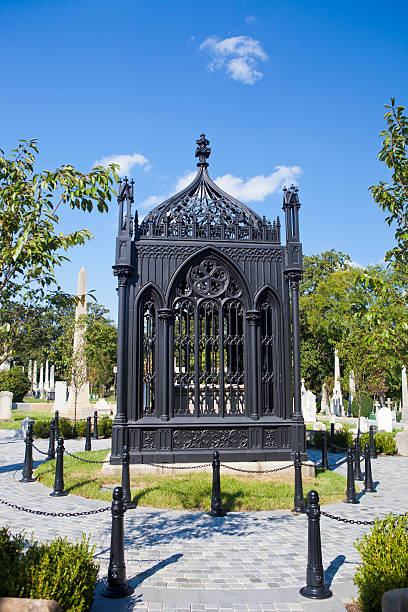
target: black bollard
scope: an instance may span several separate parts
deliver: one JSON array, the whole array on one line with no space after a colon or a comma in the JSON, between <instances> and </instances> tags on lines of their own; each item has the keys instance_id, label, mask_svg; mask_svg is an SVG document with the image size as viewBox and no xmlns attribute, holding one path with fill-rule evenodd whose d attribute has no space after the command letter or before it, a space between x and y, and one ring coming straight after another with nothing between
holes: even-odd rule
<instances>
[{"instance_id":1,"label":"black bollard","mask_svg":"<svg viewBox=\"0 0 408 612\"><path fill-rule=\"evenodd\" d=\"M374 436L374 427L372 424L369 429L369 439L370 453L370 457L374 459L378 458L377 457L377 454L375 445Z\"/></svg>"},{"instance_id":2,"label":"black bollard","mask_svg":"<svg viewBox=\"0 0 408 612\"><path fill-rule=\"evenodd\" d=\"M86 430L85 447L85 451L91 451L91 417L87 417L86 424Z\"/></svg>"},{"instance_id":3,"label":"black bollard","mask_svg":"<svg viewBox=\"0 0 408 612\"><path fill-rule=\"evenodd\" d=\"M334 452L335 454L336 450L334 440L334 423L331 423L330 426L330 452Z\"/></svg>"},{"instance_id":4,"label":"black bollard","mask_svg":"<svg viewBox=\"0 0 408 612\"><path fill-rule=\"evenodd\" d=\"M77 432L75 420L72 425L71 433L72 439L76 439L77 437Z\"/></svg>"},{"instance_id":5,"label":"black bollard","mask_svg":"<svg viewBox=\"0 0 408 612\"><path fill-rule=\"evenodd\" d=\"M323 429L322 436L322 464L321 466L324 470L329 469L328 457L327 448L327 431Z\"/></svg>"},{"instance_id":6,"label":"black bollard","mask_svg":"<svg viewBox=\"0 0 408 612\"><path fill-rule=\"evenodd\" d=\"M56 410L54 415L55 425L55 440L57 440L58 441L60 436L59 419L59 412L60 411Z\"/></svg>"},{"instance_id":7,"label":"black bollard","mask_svg":"<svg viewBox=\"0 0 408 612\"><path fill-rule=\"evenodd\" d=\"M372 479L371 462L369 446L367 443L364 448L365 466L364 482L365 486L365 492L375 492Z\"/></svg>"},{"instance_id":8,"label":"black bollard","mask_svg":"<svg viewBox=\"0 0 408 612\"><path fill-rule=\"evenodd\" d=\"M27 430L25 440L25 453L24 464L22 472L22 479L19 481L25 483L36 481L36 477L33 478L33 459L32 455L33 435L33 426L34 425L30 424Z\"/></svg>"},{"instance_id":9,"label":"black bollard","mask_svg":"<svg viewBox=\"0 0 408 612\"><path fill-rule=\"evenodd\" d=\"M354 480L353 459L353 452L350 447L347 451L347 491L345 503L358 504L359 502L356 497L355 484Z\"/></svg>"},{"instance_id":10,"label":"black bollard","mask_svg":"<svg viewBox=\"0 0 408 612\"><path fill-rule=\"evenodd\" d=\"M98 416L97 411L94 411L94 416L93 421L94 419L93 430L93 438L94 440L98 440Z\"/></svg>"},{"instance_id":11,"label":"black bollard","mask_svg":"<svg viewBox=\"0 0 408 612\"><path fill-rule=\"evenodd\" d=\"M64 479L63 468L64 446L64 442L62 438L58 438L56 454L57 456L56 460L56 464L54 486L53 490L50 494L50 496L56 496L56 497L69 495L64 489Z\"/></svg>"},{"instance_id":12,"label":"black bollard","mask_svg":"<svg viewBox=\"0 0 408 612\"><path fill-rule=\"evenodd\" d=\"M292 512L297 513L305 513L305 506L303 492L302 479L302 475L301 468L302 464L299 451L296 451L295 454L294 464L295 478L294 506Z\"/></svg>"},{"instance_id":13,"label":"black bollard","mask_svg":"<svg viewBox=\"0 0 408 612\"><path fill-rule=\"evenodd\" d=\"M223 511L221 501L220 473L220 460L218 451L214 451L212 464L213 470L212 495L210 516L219 517L225 516L226 513Z\"/></svg>"},{"instance_id":14,"label":"black bollard","mask_svg":"<svg viewBox=\"0 0 408 612\"><path fill-rule=\"evenodd\" d=\"M360 450L360 446L359 439L358 436L355 440L354 457L354 476L355 480L362 481L363 479L361 471L360 456L361 455Z\"/></svg>"},{"instance_id":15,"label":"black bollard","mask_svg":"<svg viewBox=\"0 0 408 612\"><path fill-rule=\"evenodd\" d=\"M307 598L316 599L324 599L332 596L332 592L325 586L322 560L320 528L320 515L319 496L317 491L310 491L308 495L308 504L306 512L308 517L308 559L306 577L306 585L300 589L300 594Z\"/></svg>"},{"instance_id":16,"label":"black bollard","mask_svg":"<svg viewBox=\"0 0 408 612\"><path fill-rule=\"evenodd\" d=\"M123 496L124 506L125 510L132 509L136 508L136 504L132 501L131 497L130 480L130 471L129 467L130 459L130 454L127 445L124 445L122 455L122 482Z\"/></svg>"},{"instance_id":17,"label":"black bollard","mask_svg":"<svg viewBox=\"0 0 408 612\"><path fill-rule=\"evenodd\" d=\"M49 435L49 444L47 456L50 460L55 458L55 423L54 419L52 419L50 424Z\"/></svg>"},{"instance_id":18,"label":"black bollard","mask_svg":"<svg viewBox=\"0 0 408 612\"><path fill-rule=\"evenodd\" d=\"M120 598L129 596L133 593L133 589L126 582L126 570L124 554L124 509L123 492L121 487L116 487L113 492L113 498L111 511L112 515L111 548L110 546L110 560L108 570L108 585L102 590L101 595L110 598Z\"/></svg>"}]
</instances>

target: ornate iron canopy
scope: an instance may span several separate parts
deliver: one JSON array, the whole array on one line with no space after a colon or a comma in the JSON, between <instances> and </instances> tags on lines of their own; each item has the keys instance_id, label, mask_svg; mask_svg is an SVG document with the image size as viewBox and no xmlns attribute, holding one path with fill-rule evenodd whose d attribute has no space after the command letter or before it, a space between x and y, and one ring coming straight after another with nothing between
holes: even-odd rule
<instances>
[{"instance_id":1,"label":"ornate iron canopy","mask_svg":"<svg viewBox=\"0 0 408 612\"><path fill-rule=\"evenodd\" d=\"M280 225L279 218L272 223L259 215L235 198L225 192L213 182L207 171L210 153L209 140L205 138L205 134L201 134L200 138L196 140L197 146L195 155L199 160L197 164L198 168L197 174L191 184L156 207L149 214L141 223L139 229L141 236L148 237L196 238L243 240L260 240L280 243Z\"/></svg>"}]
</instances>

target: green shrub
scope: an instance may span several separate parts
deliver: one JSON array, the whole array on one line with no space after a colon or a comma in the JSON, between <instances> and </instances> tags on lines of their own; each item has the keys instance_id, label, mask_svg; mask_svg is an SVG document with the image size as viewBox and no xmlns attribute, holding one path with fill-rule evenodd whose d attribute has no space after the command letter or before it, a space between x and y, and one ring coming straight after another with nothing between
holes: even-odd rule
<instances>
[{"instance_id":1,"label":"green shrub","mask_svg":"<svg viewBox=\"0 0 408 612\"><path fill-rule=\"evenodd\" d=\"M0 372L0 391L11 391L13 394L13 402L21 402L30 389L31 385L30 381L26 373L18 366L16 366L7 371Z\"/></svg>"},{"instance_id":2,"label":"green shrub","mask_svg":"<svg viewBox=\"0 0 408 612\"><path fill-rule=\"evenodd\" d=\"M402 420L402 414L401 412L397 412L396 417L396 421L399 422Z\"/></svg>"},{"instance_id":3,"label":"green shrub","mask_svg":"<svg viewBox=\"0 0 408 612\"><path fill-rule=\"evenodd\" d=\"M397 517L389 515L382 522L377 519L370 532L357 541L354 545L361 555L362 562L355 574L354 581L359 591L359 597L358 602L362 612L381 612L381 598L386 591L396 588L408 588L408 516Z\"/></svg>"},{"instance_id":4,"label":"green shrub","mask_svg":"<svg viewBox=\"0 0 408 612\"><path fill-rule=\"evenodd\" d=\"M334 444L341 448L350 448L353 444L353 435L344 427L340 430L334 433ZM314 442L317 448L321 449L323 445L323 435L321 430L314 432ZM330 444L330 432L327 433L328 449Z\"/></svg>"},{"instance_id":5,"label":"green shrub","mask_svg":"<svg viewBox=\"0 0 408 612\"><path fill-rule=\"evenodd\" d=\"M368 397L364 397L366 398L363 398L362 403L361 416L366 417L368 417L371 412L373 412L373 402L372 398ZM358 417L359 405L358 403L355 399L352 403L352 411L353 417L357 418Z\"/></svg>"},{"instance_id":6,"label":"green shrub","mask_svg":"<svg viewBox=\"0 0 408 612\"><path fill-rule=\"evenodd\" d=\"M107 417L103 417L103 418L98 420L98 433L99 437L108 438L112 437L112 427L113 423L112 420Z\"/></svg>"},{"instance_id":7,"label":"green shrub","mask_svg":"<svg viewBox=\"0 0 408 612\"><path fill-rule=\"evenodd\" d=\"M33 428L34 437L39 438L47 438L49 437L49 433L50 423L49 421L40 420L36 420L34 423Z\"/></svg>"},{"instance_id":8,"label":"green shrub","mask_svg":"<svg viewBox=\"0 0 408 612\"><path fill-rule=\"evenodd\" d=\"M91 605L93 592L96 585L100 565L93 560L94 548L89 548L89 539L83 535L81 542L71 543L65 538L59 537L49 543L27 542L23 533L12 536L8 527L3 527L0 531L0 560L3 569L0 575L0 597L18 597L38 599L55 599L66 612L84 612L89 611Z\"/></svg>"},{"instance_id":9,"label":"green shrub","mask_svg":"<svg viewBox=\"0 0 408 612\"><path fill-rule=\"evenodd\" d=\"M374 442L377 453L382 453L387 455L391 455L395 454L396 450L396 442L394 437L392 433L382 432L378 432L374 434ZM365 433L360 436L360 442L361 450L364 451L365 444L369 444L369 433Z\"/></svg>"}]
</instances>

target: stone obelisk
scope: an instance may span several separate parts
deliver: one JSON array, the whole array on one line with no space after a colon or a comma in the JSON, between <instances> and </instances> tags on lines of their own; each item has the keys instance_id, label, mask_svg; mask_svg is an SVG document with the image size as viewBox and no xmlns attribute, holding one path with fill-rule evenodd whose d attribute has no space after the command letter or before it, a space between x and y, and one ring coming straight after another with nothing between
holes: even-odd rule
<instances>
[{"instance_id":1,"label":"stone obelisk","mask_svg":"<svg viewBox=\"0 0 408 612\"><path fill-rule=\"evenodd\" d=\"M93 409L90 403L89 396L89 383L87 380L87 374L86 361L84 349L86 327L83 321L83 318L87 311L86 302L86 272L83 266L79 273L78 279L77 300L75 315L75 322L73 346L73 371L68 400L64 414L70 418L82 419L93 414Z\"/></svg>"},{"instance_id":2,"label":"stone obelisk","mask_svg":"<svg viewBox=\"0 0 408 612\"><path fill-rule=\"evenodd\" d=\"M407 419L408 421L408 394L407 377L406 368L407 367L403 366L402 371L402 420L406 421Z\"/></svg>"},{"instance_id":3,"label":"stone obelisk","mask_svg":"<svg viewBox=\"0 0 408 612\"><path fill-rule=\"evenodd\" d=\"M338 352L336 348L335 353L334 383L333 394L330 402L331 408L331 413L337 416L344 416L344 411L342 393L340 379L340 366Z\"/></svg>"}]
</instances>

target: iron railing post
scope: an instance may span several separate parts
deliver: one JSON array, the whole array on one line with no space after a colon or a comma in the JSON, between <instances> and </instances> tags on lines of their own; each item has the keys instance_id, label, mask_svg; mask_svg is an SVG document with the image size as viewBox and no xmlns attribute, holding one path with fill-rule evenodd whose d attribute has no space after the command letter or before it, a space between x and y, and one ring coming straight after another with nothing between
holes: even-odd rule
<instances>
[{"instance_id":1,"label":"iron railing post","mask_svg":"<svg viewBox=\"0 0 408 612\"><path fill-rule=\"evenodd\" d=\"M325 428L322 433L322 468L325 470L329 469L328 457L327 446L327 432Z\"/></svg>"},{"instance_id":2,"label":"iron railing post","mask_svg":"<svg viewBox=\"0 0 408 612\"><path fill-rule=\"evenodd\" d=\"M355 465L354 470L354 474L355 480L362 481L363 479L361 471L360 458L361 453L360 452L360 445L358 436L355 440L355 444L354 463Z\"/></svg>"},{"instance_id":3,"label":"iron railing post","mask_svg":"<svg viewBox=\"0 0 408 612\"><path fill-rule=\"evenodd\" d=\"M136 504L132 501L131 497L130 478L130 465L129 467L130 459L130 455L129 450L127 445L123 445L122 462L122 482L123 498L124 506L125 510L132 509L136 508Z\"/></svg>"},{"instance_id":4,"label":"iron railing post","mask_svg":"<svg viewBox=\"0 0 408 612\"><path fill-rule=\"evenodd\" d=\"M25 440L25 453L24 464L22 472L22 479L19 481L25 483L36 481L36 477L33 478L33 458L32 454L33 440L33 427L32 423L30 423L27 430Z\"/></svg>"},{"instance_id":5,"label":"iron railing post","mask_svg":"<svg viewBox=\"0 0 408 612\"><path fill-rule=\"evenodd\" d=\"M221 496L220 477L220 460L218 451L213 451L213 457L212 466L213 470L212 493L211 510L209 514L212 516L219 517L225 516L225 513L222 508Z\"/></svg>"},{"instance_id":6,"label":"iron railing post","mask_svg":"<svg viewBox=\"0 0 408 612\"><path fill-rule=\"evenodd\" d=\"M91 451L91 417L87 417L86 422L86 430L85 447L85 451Z\"/></svg>"},{"instance_id":7,"label":"iron railing post","mask_svg":"<svg viewBox=\"0 0 408 612\"><path fill-rule=\"evenodd\" d=\"M93 424L93 438L94 440L98 440L98 414L96 410L94 412L93 419L94 423Z\"/></svg>"},{"instance_id":8,"label":"iron railing post","mask_svg":"<svg viewBox=\"0 0 408 612\"><path fill-rule=\"evenodd\" d=\"M365 466L364 483L366 492L376 492L373 485L371 465L371 462L369 446L367 443L364 448Z\"/></svg>"},{"instance_id":9,"label":"iron railing post","mask_svg":"<svg viewBox=\"0 0 408 612\"><path fill-rule=\"evenodd\" d=\"M370 453L370 457L374 459L378 458L377 457L377 454L375 445L374 434L374 427L372 424L369 429L369 437Z\"/></svg>"},{"instance_id":10,"label":"iron railing post","mask_svg":"<svg viewBox=\"0 0 408 612\"><path fill-rule=\"evenodd\" d=\"M356 497L355 483L354 479L353 460L353 452L350 447L347 451L347 491L345 503L359 504L359 502Z\"/></svg>"},{"instance_id":11,"label":"iron railing post","mask_svg":"<svg viewBox=\"0 0 408 612\"><path fill-rule=\"evenodd\" d=\"M63 470L64 450L65 452L63 437L58 439L56 454L56 462L55 475L54 486L53 491L49 494L52 496L56 496L56 497L68 495L68 492L64 490L64 475Z\"/></svg>"},{"instance_id":12,"label":"iron railing post","mask_svg":"<svg viewBox=\"0 0 408 612\"><path fill-rule=\"evenodd\" d=\"M52 419L50 424L49 435L49 444L47 456L50 460L55 458L55 421L56 420Z\"/></svg>"},{"instance_id":13,"label":"iron railing post","mask_svg":"<svg viewBox=\"0 0 408 612\"><path fill-rule=\"evenodd\" d=\"M294 464L295 480L294 505L292 512L299 513L305 513L305 506L303 492L302 479L302 475L301 468L302 464L299 451L296 451L295 454Z\"/></svg>"}]
</instances>

